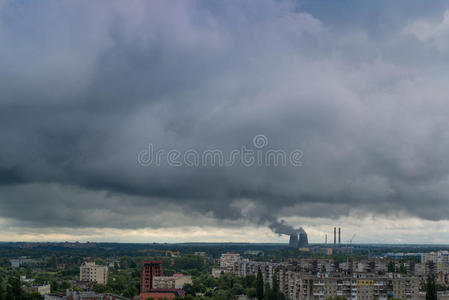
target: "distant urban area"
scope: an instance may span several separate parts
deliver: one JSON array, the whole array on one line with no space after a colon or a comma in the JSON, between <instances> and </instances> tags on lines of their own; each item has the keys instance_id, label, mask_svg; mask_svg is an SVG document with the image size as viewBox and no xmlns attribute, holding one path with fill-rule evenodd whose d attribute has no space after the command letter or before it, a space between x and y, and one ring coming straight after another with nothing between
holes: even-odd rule
<instances>
[{"instance_id":1,"label":"distant urban area","mask_svg":"<svg viewBox=\"0 0 449 300\"><path fill-rule=\"evenodd\" d=\"M350 242L341 244L341 229L334 228L333 241L328 242L326 236L323 244L309 244L306 232L302 229L290 233L290 244L211 243L159 244L138 244L78 242L52 243L0 243L0 299L95 300L132 299L136 300L161 299L277 299L325 300L329 299L366 300L408 299L413 300L428 299L449 300L449 247L444 245L363 245Z\"/></svg>"}]
</instances>

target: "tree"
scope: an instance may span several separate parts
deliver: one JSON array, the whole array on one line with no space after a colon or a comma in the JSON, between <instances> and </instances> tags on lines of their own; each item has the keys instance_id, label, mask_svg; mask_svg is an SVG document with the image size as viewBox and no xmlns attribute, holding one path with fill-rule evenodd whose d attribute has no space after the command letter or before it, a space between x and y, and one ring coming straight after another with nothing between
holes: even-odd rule
<instances>
[{"instance_id":1,"label":"tree","mask_svg":"<svg viewBox=\"0 0 449 300\"><path fill-rule=\"evenodd\" d=\"M254 288L247 288L246 290L245 288L245 293L248 298L256 298L256 289Z\"/></svg>"},{"instance_id":2,"label":"tree","mask_svg":"<svg viewBox=\"0 0 449 300\"><path fill-rule=\"evenodd\" d=\"M201 270L204 266L204 260L202 257L194 255L188 254L189 255L184 255L180 257L175 258L173 263L173 267L175 271L179 271L192 270L192 271L197 270Z\"/></svg>"},{"instance_id":3,"label":"tree","mask_svg":"<svg viewBox=\"0 0 449 300\"><path fill-rule=\"evenodd\" d=\"M196 293L193 284L190 284L188 283L184 285L183 289L186 295L190 295L195 296Z\"/></svg>"},{"instance_id":4,"label":"tree","mask_svg":"<svg viewBox=\"0 0 449 300\"><path fill-rule=\"evenodd\" d=\"M235 295L240 295L245 293L245 291L242 284L238 282L236 283L235 283L231 289L230 288L232 294Z\"/></svg>"},{"instance_id":5,"label":"tree","mask_svg":"<svg viewBox=\"0 0 449 300\"><path fill-rule=\"evenodd\" d=\"M56 268L57 266L57 258L55 254L53 253L48 260L48 266L52 268Z\"/></svg>"},{"instance_id":6,"label":"tree","mask_svg":"<svg viewBox=\"0 0 449 300\"><path fill-rule=\"evenodd\" d=\"M395 266L394 262L390 261L388 264L387 268L388 272L392 273L395 272Z\"/></svg>"},{"instance_id":7,"label":"tree","mask_svg":"<svg viewBox=\"0 0 449 300\"><path fill-rule=\"evenodd\" d=\"M213 299L218 300L228 300L235 299L229 290L218 290L215 294L213 298Z\"/></svg>"},{"instance_id":8,"label":"tree","mask_svg":"<svg viewBox=\"0 0 449 300\"><path fill-rule=\"evenodd\" d=\"M272 298L274 300L279 300L280 297L279 292L280 294L279 288L278 281L277 283L276 277L273 273L272 282L272 292L271 290Z\"/></svg>"},{"instance_id":9,"label":"tree","mask_svg":"<svg viewBox=\"0 0 449 300\"><path fill-rule=\"evenodd\" d=\"M50 284L51 288L51 292L54 293L58 291L59 289L59 285L57 281L55 280L51 280Z\"/></svg>"},{"instance_id":10,"label":"tree","mask_svg":"<svg viewBox=\"0 0 449 300\"><path fill-rule=\"evenodd\" d=\"M244 287L247 288L255 288L256 286L256 276L252 275L248 275L244 277L243 276L242 282Z\"/></svg>"},{"instance_id":11,"label":"tree","mask_svg":"<svg viewBox=\"0 0 449 300\"><path fill-rule=\"evenodd\" d=\"M136 287L132 285L128 287L123 295L125 296L123 297L131 298L138 294L138 292L137 287Z\"/></svg>"},{"instance_id":12,"label":"tree","mask_svg":"<svg viewBox=\"0 0 449 300\"><path fill-rule=\"evenodd\" d=\"M437 300L437 293L436 289L435 276L431 274L430 274L427 279L426 288L426 300Z\"/></svg>"},{"instance_id":13,"label":"tree","mask_svg":"<svg viewBox=\"0 0 449 300\"><path fill-rule=\"evenodd\" d=\"M21 284L20 279L18 275L12 275L14 276L9 277L6 295L6 299L9 300L16 300L23 299L24 297L24 293L21 287Z\"/></svg>"},{"instance_id":14,"label":"tree","mask_svg":"<svg viewBox=\"0 0 449 300\"><path fill-rule=\"evenodd\" d=\"M7 258L1 258L0 261L0 267L10 267L11 265L10 260Z\"/></svg>"},{"instance_id":15,"label":"tree","mask_svg":"<svg viewBox=\"0 0 449 300\"><path fill-rule=\"evenodd\" d=\"M404 274L406 274L407 273L404 263L401 263L399 269L399 273Z\"/></svg>"},{"instance_id":16,"label":"tree","mask_svg":"<svg viewBox=\"0 0 449 300\"><path fill-rule=\"evenodd\" d=\"M59 286L59 288L63 291L64 291L68 288L70 288L70 283L67 281L62 281Z\"/></svg>"},{"instance_id":17,"label":"tree","mask_svg":"<svg viewBox=\"0 0 449 300\"><path fill-rule=\"evenodd\" d=\"M32 292L34 293L29 293L25 294L24 300L43 300L44 298L44 296L43 296L37 292Z\"/></svg>"},{"instance_id":18,"label":"tree","mask_svg":"<svg viewBox=\"0 0 449 300\"><path fill-rule=\"evenodd\" d=\"M265 285L264 296L264 300L273 300L273 296L271 287L270 287L269 283L266 283Z\"/></svg>"},{"instance_id":19,"label":"tree","mask_svg":"<svg viewBox=\"0 0 449 300\"><path fill-rule=\"evenodd\" d=\"M256 298L259 300L263 299L264 297L264 285L262 273L260 268L259 268L257 273L256 282Z\"/></svg>"},{"instance_id":20,"label":"tree","mask_svg":"<svg viewBox=\"0 0 449 300\"><path fill-rule=\"evenodd\" d=\"M131 258L127 256L124 256L120 258L120 266L122 269L126 269L130 267L131 263Z\"/></svg>"},{"instance_id":21,"label":"tree","mask_svg":"<svg viewBox=\"0 0 449 300\"><path fill-rule=\"evenodd\" d=\"M4 289L2 281L3 281L0 275L0 300L5 300L4 295L5 292Z\"/></svg>"},{"instance_id":22,"label":"tree","mask_svg":"<svg viewBox=\"0 0 449 300\"><path fill-rule=\"evenodd\" d=\"M107 290L106 286L98 284L95 284L92 289L93 289L94 292L99 293L105 293Z\"/></svg>"}]
</instances>

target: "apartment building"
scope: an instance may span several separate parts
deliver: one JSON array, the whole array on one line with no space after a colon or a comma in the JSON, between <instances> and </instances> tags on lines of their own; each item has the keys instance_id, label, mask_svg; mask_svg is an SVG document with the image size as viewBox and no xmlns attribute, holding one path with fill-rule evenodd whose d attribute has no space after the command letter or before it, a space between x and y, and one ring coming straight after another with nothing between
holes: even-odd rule
<instances>
[{"instance_id":1,"label":"apartment building","mask_svg":"<svg viewBox=\"0 0 449 300\"><path fill-rule=\"evenodd\" d=\"M103 285L107 284L108 280L108 267L106 266L98 265L97 266L95 262L85 262L81 265L80 270L80 281L85 281L94 282L98 284L103 284Z\"/></svg>"},{"instance_id":2,"label":"apartment building","mask_svg":"<svg viewBox=\"0 0 449 300\"><path fill-rule=\"evenodd\" d=\"M398 298L416 300L420 300L419 287L419 278L415 277L403 277L399 274L390 274L379 276L373 274L361 273L355 273L350 275L346 275L342 273L326 274L319 273L314 275L305 273L285 270L281 268L277 274L279 282L280 289L288 299L309 300L324 300L338 296L346 298L349 300L386 300L390 298Z\"/></svg>"},{"instance_id":3,"label":"apartment building","mask_svg":"<svg viewBox=\"0 0 449 300\"><path fill-rule=\"evenodd\" d=\"M310 278L299 272L291 271L284 268L280 268L278 273L279 287L284 294L287 299L311 299L310 296L312 292L312 283Z\"/></svg>"},{"instance_id":4,"label":"apartment building","mask_svg":"<svg viewBox=\"0 0 449 300\"><path fill-rule=\"evenodd\" d=\"M140 275L140 292L143 293L149 291L154 288L153 285L153 280L154 278L159 276L163 276L163 270L162 261L143 261L142 263Z\"/></svg>"},{"instance_id":5,"label":"apartment building","mask_svg":"<svg viewBox=\"0 0 449 300\"><path fill-rule=\"evenodd\" d=\"M260 262L245 260L240 260L235 263L232 271L236 275L244 277L248 275L257 275L259 268L261 271L263 276L264 282L268 282L271 286L273 277L277 270L282 264L277 263L265 262Z\"/></svg>"},{"instance_id":6,"label":"apartment building","mask_svg":"<svg viewBox=\"0 0 449 300\"><path fill-rule=\"evenodd\" d=\"M235 263L240 260L240 254L236 253L222 253L220 259L220 267L222 268L226 268L232 270L234 266Z\"/></svg>"}]
</instances>

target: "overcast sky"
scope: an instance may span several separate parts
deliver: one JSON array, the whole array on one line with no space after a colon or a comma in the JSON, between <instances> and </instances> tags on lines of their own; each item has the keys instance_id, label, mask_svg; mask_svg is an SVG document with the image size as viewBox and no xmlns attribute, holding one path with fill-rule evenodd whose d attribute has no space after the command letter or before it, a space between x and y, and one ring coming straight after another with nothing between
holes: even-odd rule
<instances>
[{"instance_id":1,"label":"overcast sky","mask_svg":"<svg viewBox=\"0 0 449 300\"><path fill-rule=\"evenodd\" d=\"M323 242L325 233L331 234L333 226L342 226L344 243L355 233L355 242L428 243L448 243L449 232L449 1L389 0L358 0L130 1L18 1L0 0L0 240L68 240L160 242L193 241L240 241L287 242L288 237L276 234L269 227L284 222L294 227L303 226L312 242ZM242 148L265 155L269 150L280 150L289 157L284 166L266 163L249 165L241 159L230 165L192 164L185 161L185 153L221 152L225 157ZM142 154L149 154L151 149L162 151L162 163L142 159ZM175 165L166 161L170 149L180 154ZM294 165L290 153L300 154ZM262 137L261 144L254 137Z\"/></svg>"}]
</instances>

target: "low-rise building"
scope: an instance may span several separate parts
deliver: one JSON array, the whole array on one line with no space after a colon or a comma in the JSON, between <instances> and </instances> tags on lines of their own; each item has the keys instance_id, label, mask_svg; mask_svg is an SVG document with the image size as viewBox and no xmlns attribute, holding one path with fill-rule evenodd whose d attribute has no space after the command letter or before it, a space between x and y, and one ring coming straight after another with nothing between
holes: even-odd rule
<instances>
[{"instance_id":1,"label":"low-rise building","mask_svg":"<svg viewBox=\"0 0 449 300\"><path fill-rule=\"evenodd\" d=\"M79 291L75 291L71 289L67 289L65 295L59 294L48 294L44 296L44 300L131 300L128 298L117 295L108 293L104 294L100 293L96 293L92 291L81 292Z\"/></svg>"},{"instance_id":2,"label":"low-rise building","mask_svg":"<svg viewBox=\"0 0 449 300\"><path fill-rule=\"evenodd\" d=\"M197 251L193 253L195 254L193 255L204 257L206 257L206 252L203 252Z\"/></svg>"},{"instance_id":3,"label":"low-rise building","mask_svg":"<svg viewBox=\"0 0 449 300\"><path fill-rule=\"evenodd\" d=\"M152 289L148 291L140 294L139 296L139 300L154 299L166 299L170 300L179 297L184 297L185 294L183 290L179 289Z\"/></svg>"},{"instance_id":4,"label":"low-rise building","mask_svg":"<svg viewBox=\"0 0 449 300\"><path fill-rule=\"evenodd\" d=\"M261 250L247 250L243 253L246 255L259 256L263 256L264 252Z\"/></svg>"},{"instance_id":5,"label":"low-rise building","mask_svg":"<svg viewBox=\"0 0 449 300\"><path fill-rule=\"evenodd\" d=\"M230 272L230 270L229 269L221 268L212 268L211 273L214 278L218 278L222 275L221 274Z\"/></svg>"},{"instance_id":6,"label":"low-rise building","mask_svg":"<svg viewBox=\"0 0 449 300\"><path fill-rule=\"evenodd\" d=\"M11 259L10 258L10 263L12 268L18 268L24 265L24 264L32 262L34 260L27 258L29 257L22 256L22 257Z\"/></svg>"},{"instance_id":7,"label":"low-rise building","mask_svg":"<svg viewBox=\"0 0 449 300\"><path fill-rule=\"evenodd\" d=\"M192 280L191 276L186 276L182 274L175 274L172 276L155 276L153 279L153 288L156 289L181 289L183 288L185 284L192 284Z\"/></svg>"},{"instance_id":8,"label":"low-rise building","mask_svg":"<svg viewBox=\"0 0 449 300\"><path fill-rule=\"evenodd\" d=\"M64 295L58 294L54 293L56 294L48 294L44 295L44 300L65 300L68 298Z\"/></svg>"},{"instance_id":9,"label":"low-rise building","mask_svg":"<svg viewBox=\"0 0 449 300\"><path fill-rule=\"evenodd\" d=\"M52 293L51 292L51 288L50 284L46 284L42 285L35 285L27 287L24 287L25 290L30 293L36 292L40 294L40 295L44 295Z\"/></svg>"}]
</instances>

